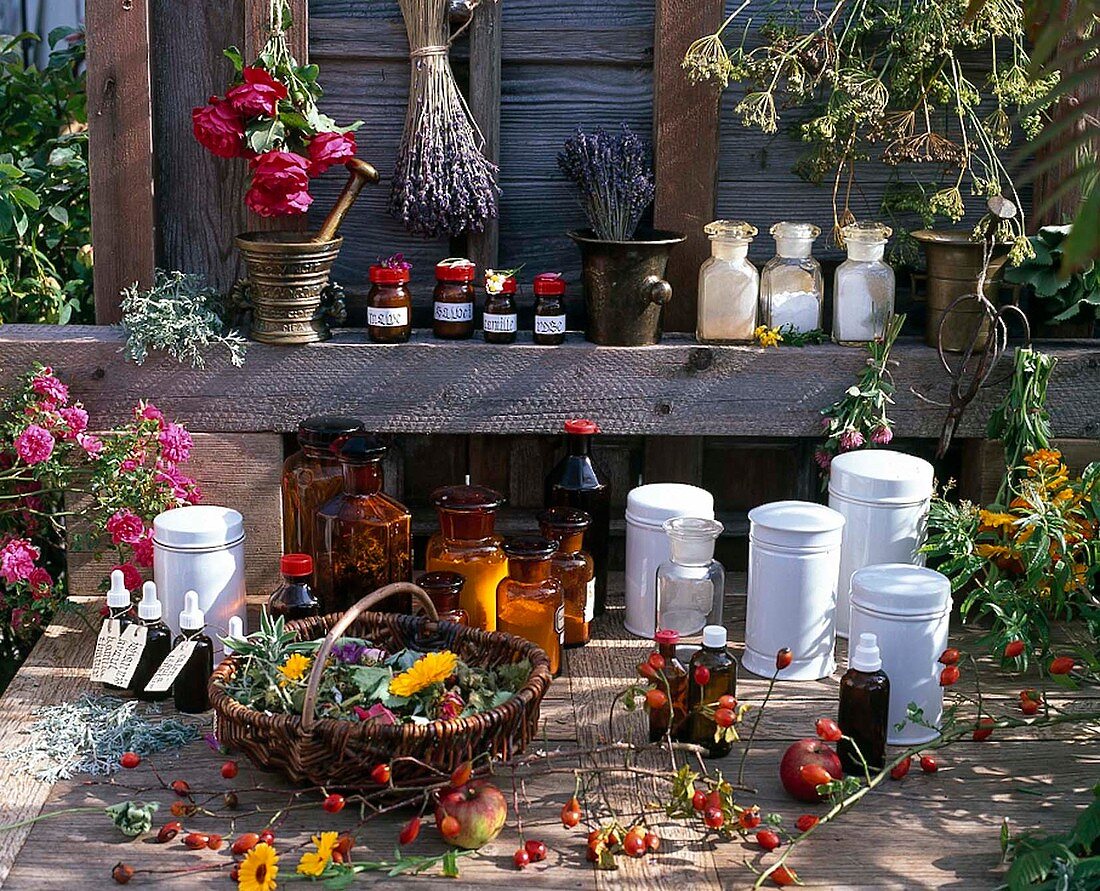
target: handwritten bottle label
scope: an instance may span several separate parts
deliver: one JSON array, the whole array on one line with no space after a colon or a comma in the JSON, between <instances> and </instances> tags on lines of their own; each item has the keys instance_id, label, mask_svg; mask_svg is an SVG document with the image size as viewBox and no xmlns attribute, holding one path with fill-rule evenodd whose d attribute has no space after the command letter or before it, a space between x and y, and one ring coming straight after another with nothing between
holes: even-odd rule
<instances>
[{"instance_id":1,"label":"handwritten bottle label","mask_svg":"<svg viewBox=\"0 0 1100 891\"><path fill-rule=\"evenodd\" d=\"M557 607L554 616L554 628L559 637L559 642L564 642L565 616L565 611L564 602Z\"/></svg>"},{"instance_id":2,"label":"handwritten bottle label","mask_svg":"<svg viewBox=\"0 0 1100 891\"><path fill-rule=\"evenodd\" d=\"M485 332L492 333L513 333L517 331L517 316L515 313L507 314L485 313L483 317L483 328Z\"/></svg>"},{"instance_id":3,"label":"handwritten bottle label","mask_svg":"<svg viewBox=\"0 0 1100 891\"><path fill-rule=\"evenodd\" d=\"M586 623L593 621L594 615L595 596L596 586L595 578L594 577L587 582L586 589L586 597L583 617L583 621Z\"/></svg>"},{"instance_id":4,"label":"handwritten bottle label","mask_svg":"<svg viewBox=\"0 0 1100 891\"><path fill-rule=\"evenodd\" d=\"M166 692L171 686L180 672L184 668L194 651L197 642L188 639L180 642L169 654L161 664L145 687L145 692L150 693Z\"/></svg>"},{"instance_id":5,"label":"handwritten bottle label","mask_svg":"<svg viewBox=\"0 0 1100 891\"><path fill-rule=\"evenodd\" d=\"M111 666L107 673L106 682L118 687L127 687L132 679L145 648L148 630L146 626L135 623L128 626L122 633L112 655Z\"/></svg>"},{"instance_id":6,"label":"handwritten bottle label","mask_svg":"<svg viewBox=\"0 0 1100 891\"><path fill-rule=\"evenodd\" d=\"M114 653L121 635L121 624L118 618L111 618L103 622L97 638L91 674L91 681L96 682L104 682L106 678L106 672L111 667Z\"/></svg>"},{"instance_id":7,"label":"handwritten bottle label","mask_svg":"<svg viewBox=\"0 0 1100 891\"><path fill-rule=\"evenodd\" d=\"M536 315L534 323L534 333L542 335L553 335L564 334L566 331L566 316L562 313L561 315L547 316Z\"/></svg>"},{"instance_id":8,"label":"handwritten bottle label","mask_svg":"<svg viewBox=\"0 0 1100 891\"><path fill-rule=\"evenodd\" d=\"M367 321L369 326L376 327L404 327L408 325L409 316L407 307L384 307L380 308L368 307L367 312Z\"/></svg>"},{"instance_id":9,"label":"handwritten bottle label","mask_svg":"<svg viewBox=\"0 0 1100 891\"><path fill-rule=\"evenodd\" d=\"M450 303L438 301L434 303L433 316L435 320L443 322L468 322L473 320L474 316L473 302L457 303Z\"/></svg>"}]
</instances>

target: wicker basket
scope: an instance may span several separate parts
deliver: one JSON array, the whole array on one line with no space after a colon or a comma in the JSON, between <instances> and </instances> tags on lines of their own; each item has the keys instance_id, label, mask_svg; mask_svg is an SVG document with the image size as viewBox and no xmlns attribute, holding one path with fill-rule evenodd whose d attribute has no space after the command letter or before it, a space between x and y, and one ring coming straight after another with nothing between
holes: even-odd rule
<instances>
[{"instance_id":1,"label":"wicker basket","mask_svg":"<svg viewBox=\"0 0 1100 891\"><path fill-rule=\"evenodd\" d=\"M411 583L394 583L366 596L342 615L334 614L287 623L303 641L327 635L315 658L301 715L266 714L239 704L223 688L237 670L237 658L229 656L214 671L208 688L220 743L246 754L258 766L284 772L291 780L336 788L366 789L374 785L369 774L380 763L391 763L394 782L406 786L440 779L469 758L486 753L505 758L522 751L537 730L539 705L552 679L547 654L532 643L509 634L486 632L439 620L427 593ZM345 634L365 638L390 651L408 646L419 650L450 649L464 662L479 667L493 667L527 658L532 663L531 675L513 697L498 707L464 718L421 724L382 725L313 717L323 667L336 640ZM367 612L376 602L395 594L411 594L423 607L428 616Z\"/></svg>"}]
</instances>

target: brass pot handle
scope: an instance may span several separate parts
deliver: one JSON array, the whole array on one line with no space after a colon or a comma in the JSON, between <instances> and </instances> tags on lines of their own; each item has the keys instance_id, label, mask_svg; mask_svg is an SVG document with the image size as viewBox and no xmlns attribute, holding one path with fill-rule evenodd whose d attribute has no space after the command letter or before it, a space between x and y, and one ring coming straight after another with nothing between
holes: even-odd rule
<instances>
[{"instance_id":1,"label":"brass pot handle","mask_svg":"<svg viewBox=\"0 0 1100 891\"><path fill-rule=\"evenodd\" d=\"M661 306L665 306L670 302L673 293L671 285L665 280L655 275L650 275L643 281L643 292L648 302Z\"/></svg>"},{"instance_id":2,"label":"brass pot handle","mask_svg":"<svg viewBox=\"0 0 1100 891\"><path fill-rule=\"evenodd\" d=\"M349 608L331 629L315 655L304 700L301 721L302 730L306 733L312 732L315 721L314 712L324 666L336 641L359 616L363 612L368 610L381 601L398 594L411 594L424 610L430 620L434 622L438 622L438 613L427 593L420 587L410 582L397 582L385 586L364 597Z\"/></svg>"}]
</instances>

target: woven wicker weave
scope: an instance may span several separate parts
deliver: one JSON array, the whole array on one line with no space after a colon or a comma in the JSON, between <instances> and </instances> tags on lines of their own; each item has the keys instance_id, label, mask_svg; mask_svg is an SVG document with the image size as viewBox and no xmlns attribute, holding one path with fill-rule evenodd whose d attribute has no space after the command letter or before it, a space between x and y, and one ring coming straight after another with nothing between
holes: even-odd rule
<instances>
[{"instance_id":1,"label":"woven wicker weave","mask_svg":"<svg viewBox=\"0 0 1100 891\"><path fill-rule=\"evenodd\" d=\"M230 655L215 669L208 687L220 743L242 752L260 767L282 771L292 780L334 788L367 789L373 785L369 773L380 763L390 763L394 784L408 785L440 778L470 758L487 752L504 759L522 751L537 730L539 705L552 679L545 651L514 635L486 632L447 622L434 621L435 611L423 590L409 583L396 583L372 593L342 615L334 614L287 623L303 641L327 635L315 661L302 716L263 713L237 703L223 689L237 670L238 660ZM448 648L469 665L486 668L528 659L533 668L525 684L505 704L465 718L421 724L382 725L312 717L321 668L336 639L346 634L364 638L391 652L406 646L425 651ZM432 617L365 611L386 596L411 593Z\"/></svg>"}]
</instances>

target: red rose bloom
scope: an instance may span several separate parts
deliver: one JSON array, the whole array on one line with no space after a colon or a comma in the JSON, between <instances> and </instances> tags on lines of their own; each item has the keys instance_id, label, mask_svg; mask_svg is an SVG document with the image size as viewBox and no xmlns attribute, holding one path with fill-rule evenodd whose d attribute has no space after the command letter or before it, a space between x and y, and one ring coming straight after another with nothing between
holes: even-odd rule
<instances>
[{"instance_id":1,"label":"red rose bloom","mask_svg":"<svg viewBox=\"0 0 1100 891\"><path fill-rule=\"evenodd\" d=\"M242 118L225 100L212 96L208 105L193 109L192 116L194 136L199 143L216 156L224 158L238 157L242 153L244 132Z\"/></svg>"},{"instance_id":2,"label":"red rose bloom","mask_svg":"<svg viewBox=\"0 0 1100 891\"><path fill-rule=\"evenodd\" d=\"M333 165L342 163L354 157L356 150L356 144L354 134L350 132L345 134L327 131L318 133L310 140L308 148L311 165L310 170L313 175L319 175L328 170Z\"/></svg>"},{"instance_id":3,"label":"red rose bloom","mask_svg":"<svg viewBox=\"0 0 1100 891\"><path fill-rule=\"evenodd\" d=\"M245 67L242 72L244 83L232 88L227 92L226 99L238 113L246 117L264 116L275 117L279 100L285 99L288 94L286 86L277 81L264 69L255 67Z\"/></svg>"},{"instance_id":4,"label":"red rose bloom","mask_svg":"<svg viewBox=\"0 0 1100 891\"><path fill-rule=\"evenodd\" d=\"M245 197L246 205L254 212L261 216L291 215L305 212L313 200L308 191L309 179L309 162L302 156L287 151L272 151L263 154L251 162L253 169L252 184Z\"/></svg>"}]
</instances>

